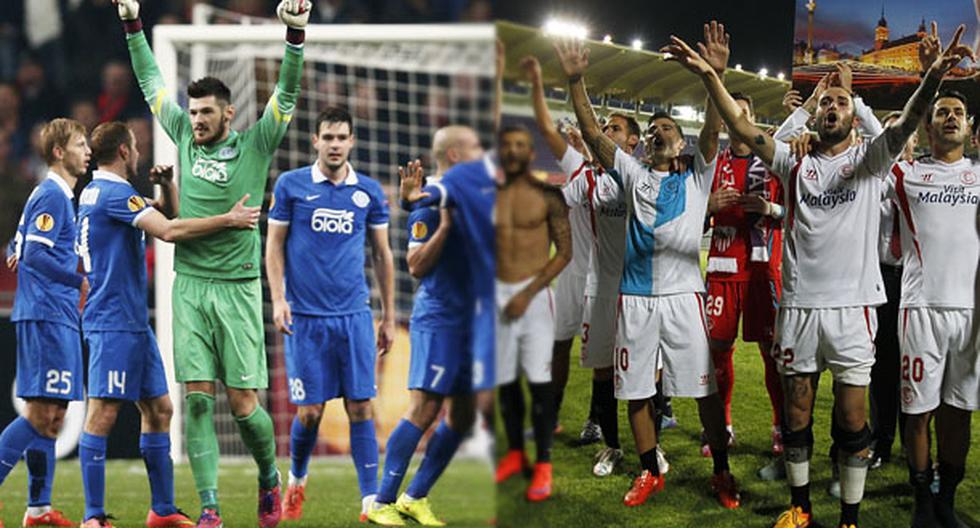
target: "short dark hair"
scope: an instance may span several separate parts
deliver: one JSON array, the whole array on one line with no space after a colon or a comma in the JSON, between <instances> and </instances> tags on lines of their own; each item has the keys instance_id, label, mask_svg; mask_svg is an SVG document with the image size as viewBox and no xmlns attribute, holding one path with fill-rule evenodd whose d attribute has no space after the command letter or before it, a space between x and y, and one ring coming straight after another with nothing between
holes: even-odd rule
<instances>
[{"instance_id":1,"label":"short dark hair","mask_svg":"<svg viewBox=\"0 0 980 528\"><path fill-rule=\"evenodd\" d=\"M627 114L620 112L614 112L608 115L609 120L615 117L623 119L627 122L627 126L629 135L635 135L640 139L642 135L639 124L635 118Z\"/></svg>"},{"instance_id":2,"label":"short dark hair","mask_svg":"<svg viewBox=\"0 0 980 528\"><path fill-rule=\"evenodd\" d=\"M509 124L501 126L498 132L498 141L503 139L504 136L513 133L522 133L526 135L533 140L533 136L528 128L523 125L519 124Z\"/></svg>"},{"instance_id":3,"label":"short dark hair","mask_svg":"<svg viewBox=\"0 0 980 528\"><path fill-rule=\"evenodd\" d=\"M732 98L736 101L745 101L749 107L749 111L755 116L754 106L754 102L752 98L749 94L741 92L732 92L731 94Z\"/></svg>"},{"instance_id":4,"label":"short dark hair","mask_svg":"<svg viewBox=\"0 0 980 528\"><path fill-rule=\"evenodd\" d=\"M318 115L315 122L314 135L319 135L320 129L322 123L347 123L351 134L353 135L353 124L352 117L348 110L342 107L336 106L326 106Z\"/></svg>"},{"instance_id":5,"label":"short dark hair","mask_svg":"<svg viewBox=\"0 0 980 528\"><path fill-rule=\"evenodd\" d=\"M674 118L668 113L664 111L658 111L653 114L649 117L647 124L647 129L651 126L655 120L660 119L667 119L671 121L678 130L681 136L684 137L683 129L676 119Z\"/></svg>"},{"instance_id":6,"label":"short dark hair","mask_svg":"<svg viewBox=\"0 0 980 528\"><path fill-rule=\"evenodd\" d=\"M965 95L958 91L951 89L943 89L931 101L925 118L927 123L931 124L933 112L934 112L936 105L940 99L947 98L953 98L962 102L965 108L969 109L969 104Z\"/></svg>"},{"instance_id":7,"label":"short dark hair","mask_svg":"<svg viewBox=\"0 0 980 528\"><path fill-rule=\"evenodd\" d=\"M91 142L92 158L97 165L103 165L112 163L118 158L118 150L121 145L131 146L132 137L129 129L127 125L118 121L100 123L93 131L91 137Z\"/></svg>"},{"instance_id":8,"label":"short dark hair","mask_svg":"<svg viewBox=\"0 0 980 528\"><path fill-rule=\"evenodd\" d=\"M213 96L218 100L226 104L231 103L231 92L227 85L217 78L211 76L207 76L190 83L187 88L187 96L195 99L209 96Z\"/></svg>"}]
</instances>

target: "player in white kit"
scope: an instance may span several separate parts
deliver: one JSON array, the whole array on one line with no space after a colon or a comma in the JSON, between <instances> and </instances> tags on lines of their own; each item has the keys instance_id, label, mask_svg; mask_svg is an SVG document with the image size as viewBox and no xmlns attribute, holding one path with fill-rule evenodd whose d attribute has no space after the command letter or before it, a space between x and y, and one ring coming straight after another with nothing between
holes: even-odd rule
<instances>
[{"instance_id":1,"label":"player in white kit","mask_svg":"<svg viewBox=\"0 0 980 528\"><path fill-rule=\"evenodd\" d=\"M626 249L626 204L614 179L597 164L583 165L587 162L578 152L568 149L561 161L563 169L579 166L584 169L584 177L573 179L562 189L566 200L572 210L583 207L588 211L591 254L585 287L580 362L581 366L593 370L590 416L598 423L606 447L596 453L593 474L600 477L608 476L623 457L618 434L618 412L613 379L613 360L615 345L618 295ZM639 124L631 117L621 113L612 113L601 132L626 153L632 155L640 135ZM667 466L665 460L657 460L662 472L666 472Z\"/></svg>"},{"instance_id":2,"label":"player in white kit","mask_svg":"<svg viewBox=\"0 0 980 528\"><path fill-rule=\"evenodd\" d=\"M737 508L741 500L728 466L727 440L723 409L716 390L703 309L704 285L699 266L700 240L713 175L721 120L710 104L693 159L680 157L685 144L681 128L667 113L654 114L647 135L647 158L643 163L624 152L600 131L582 77L588 65L588 52L579 41L565 41L555 47L569 83L569 92L585 139L600 163L610 172L627 206L627 233L614 358L616 397L629 401L629 418L643 469L624 498L625 506L639 506L665 486L656 459L657 438L650 399L656 392L656 373L661 364L664 395L695 397L714 457L714 475L710 484L724 508ZM724 73L728 56L728 39L723 26L713 22L705 25L706 49L714 67Z\"/></svg>"},{"instance_id":3,"label":"player in white kit","mask_svg":"<svg viewBox=\"0 0 980 528\"><path fill-rule=\"evenodd\" d=\"M913 162L902 161L893 166L888 182L888 195L898 204L904 268L899 320L899 339L901 351L901 406L906 415L905 434L910 480L915 492L915 506L912 528L963 526L956 518L953 507L956 487L963 478L970 433L971 412L980 408L980 358L972 333L977 264L980 259L980 238L974 226L980 201L980 167L963 154L970 135L965 96L957 92L943 92L935 99L925 123L932 155ZM930 487L933 480L928 427L935 415L940 479L940 492L934 503Z\"/></svg>"},{"instance_id":4,"label":"player in white kit","mask_svg":"<svg viewBox=\"0 0 980 528\"><path fill-rule=\"evenodd\" d=\"M815 119L819 139L814 151L797 161L786 144L771 138L747 120L707 61L677 37L662 50L701 79L731 133L747 144L782 180L787 190L789 208L785 223L783 267L783 297L778 316L775 351L784 378L786 407L783 438L793 505L777 519L776 528L810 527L812 518L809 496L809 460L813 445L812 410L818 374L829 367L836 383L834 418L840 426L836 440L841 452L841 528L857 527L858 508L863 495L871 436L865 417L865 399L874 357L873 339L876 323L873 307L886 301L879 269L876 264L881 181L921 120L945 73L966 57L972 57L972 50L959 44L962 25L947 50L924 55L928 71L897 122L872 141L854 145L851 132L855 108L851 94L841 86L832 86L819 95Z\"/></svg>"}]
</instances>

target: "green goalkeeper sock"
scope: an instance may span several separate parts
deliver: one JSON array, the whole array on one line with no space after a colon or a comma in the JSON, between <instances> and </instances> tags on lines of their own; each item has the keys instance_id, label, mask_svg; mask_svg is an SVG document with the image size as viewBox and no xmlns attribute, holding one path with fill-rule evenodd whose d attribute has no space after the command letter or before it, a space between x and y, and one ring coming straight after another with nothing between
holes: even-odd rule
<instances>
[{"instance_id":1,"label":"green goalkeeper sock","mask_svg":"<svg viewBox=\"0 0 980 528\"><path fill-rule=\"evenodd\" d=\"M200 497L202 509L207 508L219 510L217 497L218 479L219 449L214 426L214 396L200 392L190 392L185 397L187 408L185 419L185 426L187 445L187 451L197 491Z\"/></svg>"},{"instance_id":2,"label":"green goalkeeper sock","mask_svg":"<svg viewBox=\"0 0 980 528\"><path fill-rule=\"evenodd\" d=\"M236 421L239 427L240 435L243 441L250 451L259 468L259 485L261 489L270 489L278 485L278 474L276 464L276 450L273 423L268 413L260 406L256 406L255 410L246 417L236 417Z\"/></svg>"}]
</instances>

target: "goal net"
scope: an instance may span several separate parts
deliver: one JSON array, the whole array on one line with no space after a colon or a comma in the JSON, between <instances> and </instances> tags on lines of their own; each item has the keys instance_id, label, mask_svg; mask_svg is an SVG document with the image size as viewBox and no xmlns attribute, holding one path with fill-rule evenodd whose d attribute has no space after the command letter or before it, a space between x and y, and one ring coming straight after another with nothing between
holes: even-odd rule
<instances>
[{"instance_id":1,"label":"goal net","mask_svg":"<svg viewBox=\"0 0 980 528\"><path fill-rule=\"evenodd\" d=\"M415 283L407 271L405 258L407 246L406 215L397 205L398 181L397 166L418 157L430 171L434 166L429 153L432 134L440 126L455 124L472 126L488 146L492 138L494 28L490 25L312 25L306 30L304 76L294 118L271 166L264 207L265 213L273 184L280 173L315 161L311 137L316 115L326 105L342 105L353 114L356 142L350 158L354 169L380 181L391 203L390 240L396 266L396 301L399 329L394 349L384 359L379 369L375 417L381 447L408 405L407 379L409 352L406 325L410 314ZM189 81L211 74L229 85L237 112L233 127L241 131L256 121L275 86L284 47L284 29L281 24L158 26L153 31L153 49L170 92L186 104L185 90ZM273 324L265 275L263 270L267 352L271 386L259 398L273 416L280 456L288 453L289 427L295 409L289 404L282 341ZM156 328L176 409L174 424L181 424L182 389L173 382L171 321L172 245L156 241L155 300ZM328 405L321 428L318 453L346 453L348 449L347 418L339 401ZM247 455L220 386L215 418L222 455ZM177 164L177 151L158 125L154 125L154 163ZM372 307L379 316L380 304L371 269L365 271L372 288ZM182 430L176 426L172 434L175 454L183 457ZM266 224L262 221L263 242Z\"/></svg>"}]
</instances>

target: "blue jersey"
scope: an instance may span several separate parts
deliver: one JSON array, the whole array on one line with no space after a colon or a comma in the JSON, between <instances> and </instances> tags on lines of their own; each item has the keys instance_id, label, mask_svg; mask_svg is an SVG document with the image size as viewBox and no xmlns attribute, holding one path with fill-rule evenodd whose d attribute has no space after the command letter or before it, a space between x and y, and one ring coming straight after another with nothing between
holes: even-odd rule
<instances>
[{"instance_id":1,"label":"blue jersey","mask_svg":"<svg viewBox=\"0 0 980 528\"><path fill-rule=\"evenodd\" d=\"M433 330L450 328L464 329L469 327L471 314L471 295L469 291L470 279L469 268L464 251L462 235L454 219L441 253L432 269L420 280L420 284L415 293L411 322L411 329ZM416 209L408 217L409 235L409 249L423 244L430 240L440 223L440 213L437 207L432 206ZM454 210L453 215L458 216L459 212Z\"/></svg>"},{"instance_id":2,"label":"blue jersey","mask_svg":"<svg viewBox=\"0 0 980 528\"><path fill-rule=\"evenodd\" d=\"M77 329L79 325L79 288L81 277L77 272L78 260L74 250L76 233L73 191L62 178L50 171L46 178L37 186L28 199L19 223L15 239L15 252L18 258L17 282L12 321L48 321L68 325ZM32 254L37 254L36 261Z\"/></svg>"},{"instance_id":3,"label":"blue jersey","mask_svg":"<svg viewBox=\"0 0 980 528\"><path fill-rule=\"evenodd\" d=\"M364 271L366 234L368 229L387 229L389 218L388 202L378 182L354 171L348 163L348 177L338 185L331 183L315 164L283 173L276 182L269 214L269 224L289 225L285 246L285 273L286 297L293 313L317 316L345 315L369 309L369 290Z\"/></svg>"},{"instance_id":4,"label":"blue jersey","mask_svg":"<svg viewBox=\"0 0 980 528\"><path fill-rule=\"evenodd\" d=\"M147 279L144 232L135 224L153 210L128 181L110 172L95 171L92 182L84 188L79 200L77 251L89 280L90 290L82 317L83 328L87 331L146 331L149 323L147 304Z\"/></svg>"},{"instance_id":5,"label":"blue jersey","mask_svg":"<svg viewBox=\"0 0 980 528\"><path fill-rule=\"evenodd\" d=\"M441 181L426 186L425 191L431 195L418 205L425 206L437 201L442 206L454 207L457 221L454 225L458 225L461 233L466 254L471 267L473 293L476 297L489 299L492 303L495 286L495 230L493 224L493 212L496 194L495 170L488 157L481 160L458 164L445 173Z\"/></svg>"}]
</instances>

